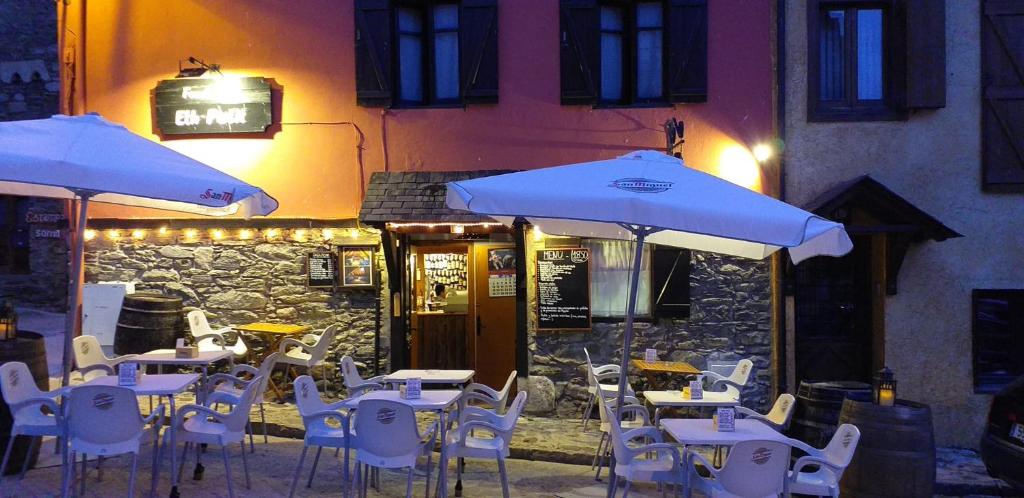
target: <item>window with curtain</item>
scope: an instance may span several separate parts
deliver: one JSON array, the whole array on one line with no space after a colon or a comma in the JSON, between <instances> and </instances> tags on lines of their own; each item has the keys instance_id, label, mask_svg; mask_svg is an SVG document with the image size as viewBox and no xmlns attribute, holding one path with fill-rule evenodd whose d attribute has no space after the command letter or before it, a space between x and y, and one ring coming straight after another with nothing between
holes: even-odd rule
<instances>
[{"instance_id":1,"label":"window with curtain","mask_svg":"<svg viewBox=\"0 0 1024 498\"><path fill-rule=\"evenodd\" d=\"M592 316L597 317L625 317L635 246L631 241L596 239L584 239L581 244L585 248L589 249L591 254L591 298ZM651 316L651 274L650 270L651 252L649 247L645 247L639 282L636 316Z\"/></svg>"},{"instance_id":2,"label":"window with curtain","mask_svg":"<svg viewBox=\"0 0 1024 498\"><path fill-rule=\"evenodd\" d=\"M458 103L460 95L459 40L459 5L448 3L418 3L397 7L398 100L401 105L412 106Z\"/></svg>"},{"instance_id":3,"label":"window with curtain","mask_svg":"<svg viewBox=\"0 0 1024 498\"><path fill-rule=\"evenodd\" d=\"M660 101L666 100L663 71L664 43L663 13L664 7L662 2L644 2L638 3L610 2L600 6L600 101L609 104L627 104Z\"/></svg>"}]
</instances>

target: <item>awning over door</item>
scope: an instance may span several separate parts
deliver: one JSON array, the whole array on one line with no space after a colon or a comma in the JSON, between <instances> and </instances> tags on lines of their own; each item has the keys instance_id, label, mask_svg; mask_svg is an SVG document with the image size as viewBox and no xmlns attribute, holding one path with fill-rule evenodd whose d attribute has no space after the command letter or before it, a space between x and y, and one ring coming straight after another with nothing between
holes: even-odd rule
<instances>
[{"instance_id":1,"label":"awning over door","mask_svg":"<svg viewBox=\"0 0 1024 498\"><path fill-rule=\"evenodd\" d=\"M448 208L445 203L447 182L465 180L513 172L509 170L484 170L480 171L438 172L377 172L372 175L358 218L362 223L371 224L398 223L498 223L491 218Z\"/></svg>"}]
</instances>

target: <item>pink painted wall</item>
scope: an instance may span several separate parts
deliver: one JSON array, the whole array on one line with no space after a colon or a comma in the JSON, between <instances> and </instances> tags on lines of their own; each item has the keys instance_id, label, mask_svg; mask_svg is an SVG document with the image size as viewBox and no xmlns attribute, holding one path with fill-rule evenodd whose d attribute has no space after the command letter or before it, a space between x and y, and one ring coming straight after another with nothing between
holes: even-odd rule
<instances>
[{"instance_id":1,"label":"pink painted wall","mask_svg":"<svg viewBox=\"0 0 1024 498\"><path fill-rule=\"evenodd\" d=\"M773 97L774 14L771 0L709 0L709 102L654 109L598 109L559 105L558 0L500 0L499 13L500 103L463 109L389 110L383 118L380 109L355 106L353 0L175 0L104 0L86 4L84 109L126 124L130 129L156 140L151 123L150 92L158 80L175 76L179 60L192 56L221 64L226 74L257 75L273 78L283 89L281 122L352 121L365 133L363 160L366 177L384 167L381 125L385 125L390 170L523 169L612 157L639 148L663 149L662 121L673 116L683 118L687 127L684 155L688 164L718 174L723 150L773 138ZM280 201L279 217L353 218L360 204L356 132L349 126L286 125L271 139L199 139L163 141L166 145L265 188ZM93 217L163 217L179 215L111 206L96 206Z\"/></svg>"}]
</instances>

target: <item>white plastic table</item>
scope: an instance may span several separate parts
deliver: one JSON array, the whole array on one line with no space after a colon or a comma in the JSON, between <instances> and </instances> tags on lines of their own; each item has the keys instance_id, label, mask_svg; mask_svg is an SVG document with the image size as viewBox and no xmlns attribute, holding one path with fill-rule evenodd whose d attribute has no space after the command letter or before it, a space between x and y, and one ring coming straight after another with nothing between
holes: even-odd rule
<instances>
[{"instance_id":1,"label":"white plastic table","mask_svg":"<svg viewBox=\"0 0 1024 498\"><path fill-rule=\"evenodd\" d=\"M430 369L402 369L394 372L386 376L383 381L385 383L393 385L402 383L411 378L420 378L423 384L438 384L461 385L467 384L471 381L475 374L475 370L452 370Z\"/></svg>"},{"instance_id":2,"label":"white plastic table","mask_svg":"<svg viewBox=\"0 0 1024 498\"><path fill-rule=\"evenodd\" d=\"M703 399L696 400L683 398L679 391L669 390L671 391L644 391L640 393L648 403L655 407L655 427L660 419L660 413L662 409L672 407L702 408L705 407L726 407L737 406L740 404L738 399L734 398L723 392L703 392Z\"/></svg>"},{"instance_id":3,"label":"white plastic table","mask_svg":"<svg viewBox=\"0 0 1024 498\"><path fill-rule=\"evenodd\" d=\"M461 390L422 390L420 398L414 399L402 398L399 391L393 390L380 390L368 392L360 396L344 400L339 406L352 410L358 410L358 403L364 400L387 400L402 403L410 406L417 411L432 411L438 414L439 436L441 443L441 461L444 461L444 456L447 424L445 420L445 413L451 407L457 404L462 394ZM447 498L447 474L446 469L439 469L439 496Z\"/></svg>"},{"instance_id":4,"label":"white plastic table","mask_svg":"<svg viewBox=\"0 0 1024 498\"><path fill-rule=\"evenodd\" d=\"M172 495L177 495L178 475L176 461L176 431L173 419L176 412L174 395L185 392L190 386L197 383L201 377L197 374L156 374L154 375L142 375L138 383L132 386L118 386L118 375L111 375L98 377L72 388L83 386L112 386L123 387L133 390L137 396L166 396L168 400L171 423L169 427L170 435L170 444ZM153 450L156 451L160 441L155 441Z\"/></svg>"},{"instance_id":5,"label":"white plastic table","mask_svg":"<svg viewBox=\"0 0 1024 498\"><path fill-rule=\"evenodd\" d=\"M211 364L225 359L229 360L229 369L234 367L234 353L229 350L200 352L196 358L178 358L174 349L157 349L134 357L131 361L141 364L156 365L162 368L163 365L173 365L199 367L202 371L201 384L202 389L197 391L197 400L201 405L205 400L205 392L208 375L208 370Z\"/></svg>"},{"instance_id":6,"label":"white plastic table","mask_svg":"<svg viewBox=\"0 0 1024 498\"><path fill-rule=\"evenodd\" d=\"M757 440L767 440L788 443L789 439L784 435L765 424L759 421L751 419L735 419L735 431L722 432L714 429L712 419L684 419L668 418L661 421L662 428L679 443L687 445L730 446L742 441Z\"/></svg>"}]
</instances>

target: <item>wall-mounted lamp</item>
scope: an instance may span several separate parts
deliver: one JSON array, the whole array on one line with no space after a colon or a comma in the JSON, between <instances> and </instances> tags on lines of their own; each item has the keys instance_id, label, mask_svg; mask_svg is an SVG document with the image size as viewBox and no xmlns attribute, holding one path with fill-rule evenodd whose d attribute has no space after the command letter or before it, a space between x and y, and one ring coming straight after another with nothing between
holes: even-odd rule
<instances>
[{"instance_id":1,"label":"wall-mounted lamp","mask_svg":"<svg viewBox=\"0 0 1024 498\"><path fill-rule=\"evenodd\" d=\"M770 144L766 143L760 143L755 145L751 150L753 156L757 162L762 164L771 159L774 154L773 148Z\"/></svg>"},{"instance_id":2,"label":"wall-mounted lamp","mask_svg":"<svg viewBox=\"0 0 1024 498\"><path fill-rule=\"evenodd\" d=\"M186 60L195 67L182 67L180 59L179 62L179 71L176 77L178 78L195 77L201 76L209 71L215 72L219 75L223 75L218 64L207 64L202 60L191 56Z\"/></svg>"}]
</instances>

